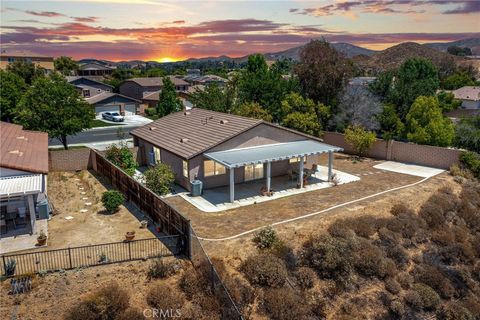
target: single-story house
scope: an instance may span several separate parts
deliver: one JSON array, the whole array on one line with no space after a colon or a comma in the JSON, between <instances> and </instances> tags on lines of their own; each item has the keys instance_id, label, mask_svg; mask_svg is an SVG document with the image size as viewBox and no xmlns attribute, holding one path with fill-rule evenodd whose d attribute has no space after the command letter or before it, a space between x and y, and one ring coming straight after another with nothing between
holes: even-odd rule
<instances>
[{"instance_id":1,"label":"single-story house","mask_svg":"<svg viewBox=\"0 0 480 320\"><path fill-rule=\"evenodd\" d=\"M119 86L119 90L120 94L142 101L142 103L148 104L151 107L155 107L159 100L159 95L160 91L163 87L163 78L159 77L152 77L150 78L146 77L144 78L134 78L126 80ZM187 91L189 87L189 83L181 79L174 76L168 76L173 83L177 92Z\"/></svg>"},{"instance_id":2,"label":"single-story house","mask_svg":"<svg viewBox=\"0 0 480 320\"><path fill-rule=\"evenodd\" d=\"M1 229L2 235L10 233L18 234L22 230L26 233L39 233L36 229L36 220L48 218L47 185L48 163L48 133L25 130L19 125L1 122L0 129L1 150L0 155L0 193Z\"/></svg>"},{"instance_id":3,"label":"single-story house","mask_svg":"<svg viewBox=\"0 0 480 320\"><path fill-rule=\"evenodd\" d=\"M464 87L451 91L454 95L455 98L461 100L462 102L461 108L464 109L469 109L471 110L480 109L480 86L464 86Z\"/></svg>"},{"instance_id":4,"label":"single-story house","mask_svg":"<svg viewBox=\"0 0 480 320\"><path fill-rule=\"evenodd\" d=\"M31 52L27 51L20 51L16 50L2 49L0 52L0 69L5 70L8 65L16 61L23 61L28 63L32 63L46 70L49 72L54 70L54 58L50 56L46 56Z\"/></svg>"},{"instance_id":5,"label":"single-story house","mask_svg":"<svg viewBox=\"0 0 480 320\"><path fill-rule=\"evenodd\" d=\"M68 82L77 88L85 100L85 101L94 106L96 116L100 116L104 112L118 112L123 115L143 114L143 108L140 104L140 101L133 98L124 96L113 92L113 86L104 83L87 77L79 76L67 76L66 78Z\"/></svg>"},{"instance_id":6,"label":"single-story house","mask_svg":"<svg viewBox=\"0 0 480 320\"><path fill-rule=\"evenodd\" d=\"M77 69L77 74L80 76L100 76L111 75L116 68L112 66L109 66L98 63L92 62L88 62L90 63L85 63L80 65L78 71Z\"/></svg>"},{"instance_id":7,"label":"single-story house","mask_svg":"<svg viewBox=\"0 0 480 320\"><path fill-rule=\"evenodd\" d=\"M219 86L224 86L227 84L228 80L219 76L210 74L206 74L208 75L188 75L183 78L186 81L193 85L204 85L216 84Z\"/></svg>"},{"instance_id":8,"label":"single-story house","mask_svg":"<svg viewBox=\"0 0 480 320\"><path fill-rule=\"evenodd\" d=\"M308 135L261 120L248 118L196 108L186 111L173 113L142 127L133 130L131 134L134 138L134 145L139 147L139 161L141 165L154 165L160 162L169 164L176 175L176 182L187 190L192 191L191 182L195 180L201 180L205 189L223 186L230 186L230 201L234 202L234 184L266 178L266 189L270 190L271 177L289 174L293 169L298 171L299 188L303 186L303 178L304 166L313 166L317 154L329 153L329 163L328 178L332 178L332 166L333 152L340 151L340 148L322 143L319 138Z\"/></svg>"}]
</instances>

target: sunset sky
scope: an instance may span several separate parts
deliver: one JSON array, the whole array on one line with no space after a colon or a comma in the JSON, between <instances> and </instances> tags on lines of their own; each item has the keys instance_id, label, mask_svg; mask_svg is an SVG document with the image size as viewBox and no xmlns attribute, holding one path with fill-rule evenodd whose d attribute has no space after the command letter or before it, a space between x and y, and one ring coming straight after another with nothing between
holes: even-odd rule
<instances>
[{"instance_id":1,"label":"sunset sky","mask_svg":"<svg viewBox=\"0 0 480 320\"><path fill-rule=\"evenodd\" d=\"M480 1L407 0L391 1L353 0L336 1L332 0L311 2L305 1L179 1L171 2L151 0L128 1L124 0L73 0L69 1L1 1L1 39L2 49L26 50L53 56L68 55L76 59L94 58L118 61L135 59L165 61L197 57L226 55L234 57L257 52L275 52L303 44L313 38L323 37L332 42L347 42L373 49L382 49L403 41L428 42L442 42L480 36Z\"/></svg>"}]
</instances>

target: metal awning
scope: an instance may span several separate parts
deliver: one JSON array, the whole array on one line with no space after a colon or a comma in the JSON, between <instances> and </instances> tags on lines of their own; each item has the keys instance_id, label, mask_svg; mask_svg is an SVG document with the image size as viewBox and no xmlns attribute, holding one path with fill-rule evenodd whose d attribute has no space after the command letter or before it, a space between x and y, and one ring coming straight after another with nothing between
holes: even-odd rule
<instances>
[{"instance_id":1,"label":"metal awning","mask_svg":"<svg viewBox=\"0 0 480 320\"><path fill-rule=\"evenodd\" d=\"M305 140L301 141L297 141L284 143L271 144L245 148L234 149L222 151L204 153L204 156L221 164L228 168L235 168L251 164L271 162L276 161L289 159L303 156L316 155L324 153L342 151L342 148L310 140Z\"/></svg>"},{"instance_id":2,"label":"metal awning","mask_svg":"<svg viewBox=\"0 0 480 320\"><path fill-rule=\"evenodd\" d=\"M7 197L23 195L32 194L37 194L43 192L43 178L42 174L37 174L35 175L30 175L18 176L6 177L0 178L0 197Z\"/></svg>"}]
</instances>

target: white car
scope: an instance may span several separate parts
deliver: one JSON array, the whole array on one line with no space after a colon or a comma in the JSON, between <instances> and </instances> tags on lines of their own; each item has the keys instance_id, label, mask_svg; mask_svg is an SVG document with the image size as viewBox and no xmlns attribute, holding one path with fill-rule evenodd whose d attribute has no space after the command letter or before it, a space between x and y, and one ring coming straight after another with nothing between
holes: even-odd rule
<instances>
[{"instance_id":1,"label":"white car","mask_svg":"<svg viewBox=\"0 0 480 320\"><path fill-rule=\"evenodd\" d=\"M103 119L115 122L122 122L124 121L124 117L117 112L105 112L101 114Z\"/></svg>"}]
</instances>

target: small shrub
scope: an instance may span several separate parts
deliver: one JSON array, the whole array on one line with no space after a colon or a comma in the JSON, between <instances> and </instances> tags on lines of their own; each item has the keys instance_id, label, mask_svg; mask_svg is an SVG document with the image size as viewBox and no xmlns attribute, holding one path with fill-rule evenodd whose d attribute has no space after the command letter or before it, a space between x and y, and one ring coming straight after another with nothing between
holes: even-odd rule
<instances>
[{"instance_id":1,"label":"small shrub","mask_svg":"<svg viewBox=\"0 0 480 320\"><path fill-rule=\"evenodd\" d=\"M442 297L447 299L453 296L455 292L455 289L449 280L444 275L440 270L435 267L428 265L422 265L416 267L413 271L414 277L416 282L422 283L429 286L435 290Z\"/></svg>"},{"instance_id":2,"label":"small shrub","mask_svg":"<svg viewBox=\"0 0 480 320\"><path fill-rule=\"evenodd\" d=\"M365 130L362 126L354 126L352 127L348 127L345 131L345 139L347 143L351 145L356 153L361 157L365 156L369 149L372 147L376 140L376 136L374 132Z\"/></svg>"},{"instance_id":3,"label":"small shrub","mask_svg":"<svg viewBox=\"0 0 480 320\"><path fill-rule=\"evenodd\" d=\"M107 148L105 155L106 159L107 159L127 173L128 175L133 176L138 166L136 162L132 151L127 147L125 145L117 146L114 144Z\"/></svg>"},{"instance_id":4,"label":"small shrub","mask_svg":"<svg viewBox=\"0 0 480 320\"><path fill-rule=\"evenodd\" d=\"M399 300L395 299L391 301L390 308L390 312L394 315L400 318L402 318L405 313L405 309L404 304Z\"/></svg>"},{"instance_id":5,"label":"small shrub","mask_svg":"<svg viewBox=\"0 0 480 320\"><path fill-rule=\"evenodd\" d=\"M420 217L424 219L428 226L432 229L433 229L441 225L445 222L445 218L444 213L441 207L437 204L431 202L427 202L421 206L419 213Z\"/></svg>"},{"instance_id":6,"label":"small shrub","mask_svg":"<svg viewBox=\"0 0 480 320\"><path fill-rule=\"evenodd\" d=\"M186 295L187 299L191 300L196 293L201 292L206 294L210 294L211 283L210 279L211 271L208 265L203 265L194 270L189 270L185 272L180 280L179 285L182 290Z\"/></svg>"},{"instance_id":7,"label":"small shrub","mask_svg":"<svg viewBox=\"0 0 480 320\"><path fill-rule=\"evenodd\" d=\"M302 253L304 263L312 268L322 277L336 280L338 285L345 286L350 282L353 269L353 264L352 245L348 239L333 237L326 233L322 233L304 243Z\"/></svg>"},{"instance_id":8,"label":"small shrub","mask_svg":"<svg viewBox=\"0 0 480 320\"><path fill-rule=\"evenodd\" d=\"M392 247L388 247L386 251L388 257L393 259L400 267L404 267L408 264L409 260L409 256L407 251L401 246L397 245Z\"/></svg>"},{"instance_id":9,"label":"small shrub","mask_svg":"<svg viewBox=\"0 0 480 320\"><path fill-rule=\"evenodd\" d=\"M170 262L165 262L163 259L159 258L161 259L156 259L152 261L147 272L148 279L165 278L169 277L173 275L177 272L177 267L174 263Z\"/></svg>"},{"instance_id":10,"label":"small shrub","mask_svg":"<svg viewBox=\"0 0 480 320\"><path fill-rule=\"evenodd\" d=\"M461 305L457 302L451 301L444 305L439 313L439 319L442 320L475 320L475 318L470 311Z\"/></svg>"},{"instance_id":11,"label":"small shrub","mask_svg":"<svg viewBox=\"0 0 480 320\"><path fill-rule=\"evenodd\" d=\"M346 219L345 222L355 233L357 235L368 239L377 232L379 225L379 219L372 216L359 216L361 217Z\"/></svg>"},{"instance_id":12,"label":"small shrub","mask_svg":"<svg viewBox=\"0 0 480 320\"><path fill-rule=\"evenodd\" d=\"M304 319L308 314L309 310L307 309L303 299L296 295L291 289L287 288L281 288L277 289L270 289L265 292L264 299L263 303L266 311L270 319L279 320Z\"/></svg>"},{"instance_id":13,"label":"small shrub","mask_svg":"<svg viewBox=\"0 0 480 320\"><path fill-rule=\"evenodd\" d=\"M128 308L115 319L116 320L145 320L145 315L144 317L143 312L137 309L132 308Z\"/></svg>"},{"instance_id":14,"label":"small shrub","mask_svg":"<svg viewBox=\"0 0 480 320\"><path fill-rule=\"evenodd\" d=\"M248 257L246 261L242 264L241 268L247 278L251 283L256 285L275 288L282 287L286 281L287 275L287 270L284 262L277 257L271 254L261 254L259 255L255 255Z\"/></svg>"},{"instance_id":15,"label":"small shrub","mask_svg":"<svg viewBox=\"0 0 480 320\"><path fill-rule=\"evenodd\" d=\"M313 287L315 282L316 275L314 271L312 269L305 267L301 267L303 268L299 268L295 275L297 280L297 284L303 289L309 289Z\"/></svg>"},{"instance_id":16,"label":"small shrub","mask_svg":"<svg viewBox=\"0 0 480 320\"><path fill-rule=\"evenodd\" d=\"M256 247L260 249L264 249L271 248L280 241L275 230L270 226L264 228L257 232L256 231L252 240L256 246Z\"/></svg>"},{"instance_id":17,"label":"small shrub","mask_svg":"<svg viewBox=\"0 0 480 320\"><path fill-rule=\"evenodd\" d=\"M407 304L411 307L419 310L423 308L423 304L422 299L419 294L416 291L410 290L405 294L405 297L404 297Z\"/></svg>"},{"instance_id":18,"label":"small shrub","mask_svg":"<svg viewBox=\"0 0 480 320\"><path fill-rule=\"evenodd\" d=\"M149 116L153 116L157 115L157 111L156 108L147 108L144 110L146 115Z\"/></svg>"},{"instance_id":19,"label":"small shrub","mask_svg":"<svg viewBox=\"0 0 480 320\"><path fill-rule=\"evenodd\" d=\"M480 155L474 152L468 151L466 152L462 152L462 153L459 158L462 165L466 168L471 171L476 178L480 178Z\"/></svg>"},{"instance_id":20,"label":"small shrub","mask_svg":"<svg viewBox=\"0 0 480 320\"><path fill-rule=\"evenodd\" d=\"M284 243L283 241L278 241L273 247L270 251L271 253L284 261L288 269L293 270L297 267L298 261L298 260L294 253L292 248Z\"/></svg>"},{"instance_id":21,"label":"small shrub","mask_svg":"<svg viewBox=\"0 0 480 320\"><path fill-rule=\"evenodd\" d=\"M328 231L330 235L334 237L338 237L346 239L353 237L355 234L353 230L347 224L344 219L337 219L328 227Z\"/></svg>"},{"instance_id":22,"label":"small shrub","mask_svg":"<svg viewBox=\"0 0 480 320\"><path fill-rule=\"evenodd\" d=\"M454 164L450 167L449 171L452 176L457 177L462 177L466 179L473 179L473 173L469 170L465 168L462 168L456 164Z\"/></svg>"},{"instance_id":23,"label":"small shrub","mask_svg":"<svg viewBox=\"0 0 480 320\"><path fill-rule=\"evenodd\" d=\"M125 198L124 197L119 191L115 190L110 190L103 193L102 198L101 200L103 205L108 213L112 214L118 211L120 205L121 205L125 202Z\"/></svg>"},{"instance_id":24,"label":"small shrub","mask_svg":"<svg viewBox=\"0 0 480 320\"><path fill-rule=\"evenodd\" d=\"M385 286L386 290L393 294L397 294L401 291L402 287L401 286L396 280L392 278L389 278L385 280Z\"/></svg>"},{"instance_id":25,"label":"small shrub","mask_svg":"<svg viewBox=\"0 0 480 320\"><path fill-rule=\"evenodd\" d=\"M386 275L385 267L385 257L383 252L377 247L371 244L367 241L362 241L355 247L354 256L354 263L355 267L359 273L365 276L370 277L376 276L383 279Z\"/></svg>"},{"instance_id":26,"label":"small shrub","mask_svg":"<svg viewBox=\"0 0 480 320\"><path fill-rule=\"evenodd\" d=\"M397 282L401 285L402 288L406 290L410 288L413 283L413 278L410 274L406 272L401 272L403 273L399 273L396 277Z\"/></svg>"},{"instance_id":27,"label":"small shrub","mask_svg":"<svg viewBox=\"0 0 480 320\"><path fill-rule=\"evenodd\" d=\"M85 320L108 319L115 319L125 311L129 306L129 297L127 292L116 283L114 282L108 284L89 296L71 309L68 313L66 317L67 320Z\"/></svg>"},{"instance_id":28,"label":"small shrub","mask_svg":"<svg viewBox=\"0 0 480 320\"><path fill-rule=\"evenodd\" d=\"M400 204L396 204L391 208L390 213L395 216L399 216L398 215L407 213L408 214L415 214L413 210L410 207L403 203L398 203Z\"/></svg>"},{"instance_id":29,"label":"small shrub","mask_svg":"<svg viewBox=\"0 0 480 320\"><path fill-rule=\"evenodd\" d=\"M146 300L149 306L158 309L164 310L168 310L172 309L174 310L181 309L185 302L185 300L181 294L176 290L168 285L163 283L155 283L149 290L146 296Z\"/></svg>"},{"instance_id":30,"label":"small shrub","mask_svg":"<svg viewBox=\"0 0 480 320\"><path fill-rule=\"evenodd\" d=\"M169 193L172 185L175 180L175 174L169 165L164 163L159 163L154 166L148 169L144 172L145 182L146 187L158 195L162 196Z\"/></svg>"},{"instance_id":31,"label":"small shrub","mask_svg":"<svg viewBox=\"0 0 480 320\"><path fill-rule=\"evenodd\" d=\"M440 304L441 300L438 294L430 287L424 284L417 283L412 286L412 290L409 291L409 293L415 292L414 293L415 298L412 301L412 306L418 309L421 309L429 311L436 310Z\"/></svg>"},{"instance_id":32,"label":"small shrub","mask_svg":"<svg viewBox=\"0 0 480 320\"><path fill-rule=\"evenodd\" d=\"M431 237L432 241L440 245L445 246L455 242L455 235L453 231L446 225L444 225L432 232L432 236Z\"/></svg>"}]
</instances>

